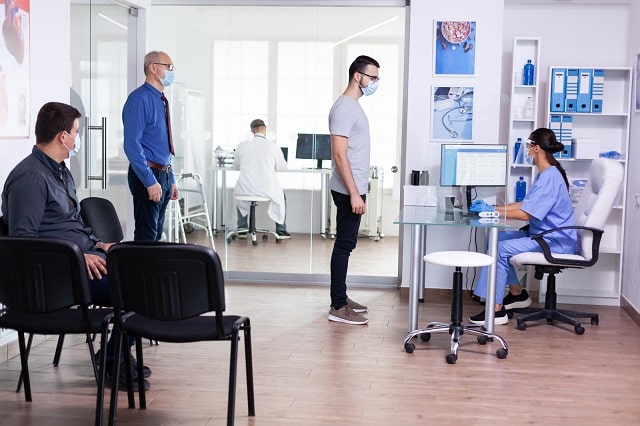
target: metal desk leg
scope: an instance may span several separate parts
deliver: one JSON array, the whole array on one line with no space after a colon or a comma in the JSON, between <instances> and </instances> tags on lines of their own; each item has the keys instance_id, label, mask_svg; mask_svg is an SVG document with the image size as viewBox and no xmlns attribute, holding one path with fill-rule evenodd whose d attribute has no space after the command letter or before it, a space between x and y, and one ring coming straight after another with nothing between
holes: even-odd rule
<instances>
[{"instance_id":1,"label":"metal desk leg","mask_svg":"<svg viewBox=\"0 0 640 426\"><path fill-rule=\"evenodd\" d=\"M489 333L493 334L494 330L495 306L496 284L496 279L498 247L498 227L490 227L489 230L488 253L495 261L488 267L488 274L487 291L485 303L485 328Z\"/></svg>"},{"instance_id":2,"label":"metal desk leg","mask_svg":"<svg viewBox=\"0 0 640 426\"><path fill-rule=\"evenodd\" d=\"M221 211L220 216L221 228L225 236L226 236L227 229L225 219L226 214L225 213L227 202L227 195L226 174L226 170L222 168L221 173L221 192L222 190L221 197Z\"/></svg>"},{"instance_id":3,"label":"metal desk leg","mask_svg":"<svg viewBox=\"0 0 640 426\"><path fill-rule=\"evenodd\" d=\"M413 245L411 253L411 279L409 293L409 322L408 333L418 328L418 304L419 288L423 285L420 281L420 266L422 262L423 255L422 251L421 236L423 232L422 225L412 225L412 245Z\"/></svg>"},{"instance_id":4,"label":"metal desk leg","mask_svg":"<svg viewBox=\"0 0 640 426\"><path fill-rule=\"evenodd\" d=\"M212 184L213 182L212 203L211 222L214 234L217 235L218 229L218 223L217 219L218 211L218 168L214 166L213 171L213 175Z\"/></svg>"},{"instance_id":5,"label":"metal desk leg","mask_svg":"<svg viewBox=\"0 0 640 426\"><path fill-rule=\"evenodd\" d=\"M321 175L321 211L320 215L321 223L320 231L322 239L326 239L329 232L329 224L328 220L329 212L329 199L328 186L329 174L323 173Z\"/></svg>"},{"instance_id":6,"label":"metal desk leg","mask_svg":"<svg viewBox=\"0 0 640 426\"><path fill-rule=\"evenodd\" d=\"M420 238L421 256L419 260L419 278L420 282L418 300L420 303L424 303L424 298L426 274L425 270L426 270L425 262L423 261L423 257L426 253L426 244L427 240L426 236L427 228L423 226L422 232L420 232Z\"/></svg>"}]
</instances>

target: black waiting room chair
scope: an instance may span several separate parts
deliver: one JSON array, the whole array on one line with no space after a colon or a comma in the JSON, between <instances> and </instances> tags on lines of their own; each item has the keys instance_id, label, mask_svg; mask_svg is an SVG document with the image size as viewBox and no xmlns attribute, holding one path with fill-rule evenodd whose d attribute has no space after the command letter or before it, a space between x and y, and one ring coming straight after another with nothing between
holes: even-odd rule
<instances>
[{"instance_id":1,"label":"black waiting room chair","mask_svg":"<svg viewBox=\"0 0 640 426\"><path fill-rule=\"evenodd\" d=\"M218 255L210 248L196 245L155 242L125 242L115 246L110 250L107 262L114 309L114 321L121 333L115 343L115 353L119 353L122 347L122 340L134 335L136 342L140 409L146 409L146 399L143 380L143 355L140 343L142 338L177 343L208 341L230 341L230 361L227 412L227 425L233 425L234 421L238 349L241 329L244 337L244 345L249 416L255 416L250 325L250 318L234 315L225 315L225 292L222 266ZM102 422L106 359L105 350L101 350L101 375L96 407L96 424ZM116 419L118 386L120 363L114 363L109 417L109 424L114 424ZM135 407L130 370L126 367L129 409ZM101 341L103 347L106 342L106 328Z\"/></svg>"},{"instance_id":2,"label":"black waiting room chair","mask_svg":"<svg viewBox=\"0 0 640 426\"><path fill-rule=\"evenodd\" d=\"M0 328L17 330L21 364L21 378L24 383L25 401L32 401L31 389L28 366L28 358L34 334L50 335L55 334L85 334L95 377L98 377L94 350L90 335L101 331L103 318L113 311L109 309L88 309L91 300L88 288L88 281L84 257L78 246L70 242L56 239L16 237L1 237L0 242L0 304L5 305L0 311ZM25 333L29 333L29 341L25 344Z\"/></svg>"}]
</instances>

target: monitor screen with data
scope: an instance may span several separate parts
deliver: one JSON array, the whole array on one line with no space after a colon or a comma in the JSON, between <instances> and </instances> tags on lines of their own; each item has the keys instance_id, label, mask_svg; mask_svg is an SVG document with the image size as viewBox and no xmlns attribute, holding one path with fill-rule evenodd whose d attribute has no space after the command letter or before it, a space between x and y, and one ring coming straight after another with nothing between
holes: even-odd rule
<instances>
[{"instance_id":1,"label":"monitor screen with data","mask_svg":"<svg viewBox=\"0 0 640 426\"><path fill-rule=\"evenodd\" d=\"M442 144L441 149L440 186L505 186L507 182L507 162L508 156L507 145L457 144Z\"/></svg>"},{"instance_id":2,"label":"monitor screen with data","mask_svg":"<svg viewBox=\"0 0 640 426\"><path fill-rule=\"evenodd\" d=\"M329 134L315 134L315 158L319 160L332 160L331 143L331 138Z\"/></svg>"}]
</instances>

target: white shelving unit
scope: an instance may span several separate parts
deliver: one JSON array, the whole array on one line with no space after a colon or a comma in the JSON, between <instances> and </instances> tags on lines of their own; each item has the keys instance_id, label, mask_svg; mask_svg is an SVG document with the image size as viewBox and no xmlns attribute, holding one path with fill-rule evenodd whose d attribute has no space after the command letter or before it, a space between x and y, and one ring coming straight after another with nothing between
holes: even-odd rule
<instances>
[{"instance_id":1,"label":"white shelving unit","mask_svg":"<svg viewBox=\"0 0 640 426\"><path fill-rule=\"evenodd\" d=\"M599 260L593 267L583 270L569 269L557 276L558 303L580 303L619 306L622 271L622 258L624 231L624 213L626 206L625 194L629 137L632 79L633 73L631 68L619 67L586 67L550 66L549 71L549 83L552 77L552 69L561 68L600 69L605 71L602 113L550 112L551 98L551 83L547 95L545 126L549 128L551 115L572 116L572 138L600 139L599 152L618 151L621 155L620 161L625 167L623 186L605 227L605 231L601 243ZM588 159L560 158L560 162L565 169L570 182L575 179L586 178L592 160ZM541 282L540 298L543 302L546 282Z\"/></svg>"},{"instance_id":2,"label":"white shelving unit","mask_svg":"<svg viewBox=\"0 0 640 426\"><path fill-rule=\"evenodd\" d=\"M526 153L524 157L524 163L520 164L514 163L516 138L522 138L522 150L532 131L538 127L537 113L539 104L539 71L541 39L534 37L515 37L513 45L511 87L511 101L508 138L510 164L505 196L505 203L515 202L515 183L522 175L527 184L527 191L531 186L535 173L535 167L526 162ZM522 85L523 68L529 58L535 66L534 85ZM533 99L533 108L530 114L525 113L525 105L528 97Z\"/></svg>"}]
</instances>

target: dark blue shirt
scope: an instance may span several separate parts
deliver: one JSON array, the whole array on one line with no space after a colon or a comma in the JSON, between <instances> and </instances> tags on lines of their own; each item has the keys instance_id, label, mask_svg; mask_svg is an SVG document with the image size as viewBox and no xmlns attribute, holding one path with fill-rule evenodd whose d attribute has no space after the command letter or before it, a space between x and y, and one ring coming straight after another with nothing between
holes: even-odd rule
<instances>
[{"instance_id":1,"label":"dark blue shirt","mask_svg":"<svg viewBox=\"0 0 640 426\"><path fill-rule=\"evenodd\" d=\"M2 195L2 212L4 220L8 227L10 236L56 238L71 241L78 245L83 252L96 254L94 247L99 240L94 236L91 228L85 226L80 215L80 207L75 188L75 183L71 174L64 162L58 163L35 146L32 153L18 164L10 173L6 180Z\"/></svg>"},{"instance_id":2,"label":"dark blue shirt","mask_svg":"<svg viewBox=\"0 0 640 426\"><path fill-rule=\"evenodd\" d=\"M123 108L122 117L124 128L124 149L133 170L144 186L148 188L157 182L148 164L147 160L166 166L171 164L171 154L169 148L168 134L164 103L161 99L162 93L146 81L143 85L131 92ZM170 182L175 183L173 173L170 171Z\"/></svg>"}]
</instances>

